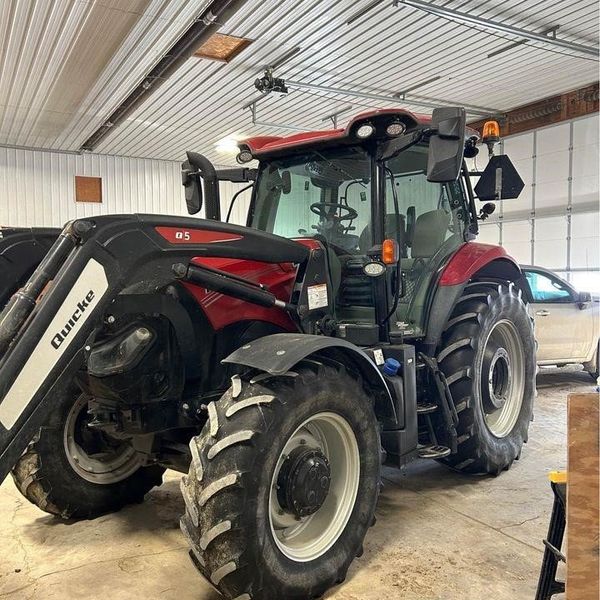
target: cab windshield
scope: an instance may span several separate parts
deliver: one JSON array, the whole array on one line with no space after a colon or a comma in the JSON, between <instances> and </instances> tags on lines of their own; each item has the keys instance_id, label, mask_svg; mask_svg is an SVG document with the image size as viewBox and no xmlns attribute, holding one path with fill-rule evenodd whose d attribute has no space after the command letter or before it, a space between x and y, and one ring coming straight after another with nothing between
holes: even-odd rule
<instances>
[{"instance_id":1,"label":"cab windshield","mask_svg":"<svg viewBox=\"0 0 600 600\"><path fill-rule=\"evenodd\" d=\"M339 250L350 253L360 253L360 233L369 226L371 218L371 159L363 149L350 147L341 149L315 151L271 162L262 170L257 184L256 197L251 224L255 228L289 238L294 238L320 235Z\"/></svg>"},{"instance_id":2,"label":"cab windshield","mask_svg":"<svg viewBox=\"0 0 600 600\"><path fill-rule=\"evenodd\" d=\"M383 214L383 237L396 239L399 244L403 277L402 294L391 322L392 329L402 330L406 335L419 335L423 328L424 309L431 277L442 261L464 241L464 234L468 221L468 209L462 182L433 183L426 180L427 146L419 145L408 148L395 157L374 167L371 155L361 147L346 147L308 152L272 161L262 166L257 183L250 223L252 227L289 238L319 237L327 247L334 291L336 295L336 318L341 321L374 322L373 281L364 275L362 268L370 258L374 245L373 216L375 209ZM381 169L380 177L385 178L385 198L372 198L372 167Z\"/></svg>"}]
</instances>

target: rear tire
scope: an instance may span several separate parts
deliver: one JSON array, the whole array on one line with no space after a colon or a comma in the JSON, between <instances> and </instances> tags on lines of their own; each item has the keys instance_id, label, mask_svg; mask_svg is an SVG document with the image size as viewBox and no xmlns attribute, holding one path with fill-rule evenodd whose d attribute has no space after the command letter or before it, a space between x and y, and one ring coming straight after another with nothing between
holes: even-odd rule
<instances>
[{"instance_id":1,"label":"rear tire","mask_svg":"<svg viewBox=\"0 0 600 600\"><path fill-rule=\"evenodd\" d=\"M533 417L533 404L535 395L536 349L532 321L518 291L513 285L500 285L484 282L476 282L467 285L448 321L437 355L440 368L446 377L458 412L459 422L457 428L458 452L441 460L453 468L470 473L487 473L496 475L511 466L514 460L519 458L523 444L527 441L529 424Z\"/></svg>"},{"instance_id":2,"label":"rear tire","mask_svg":"<svg viewBox=\"0 0 600 600\"><path fill-rule=\"evenodd\" d=\"M164 468L157 466L143 467L132 448L87 428L87 400L74 383L57 401L56 407L47 423L42 427L12 470L13 479L20 492L31 502L45 512L67 519L90 519L107 513L116 511L129 504L142 502L146 493L162 483Z\"/></svg>"},{"instance_id":3,"label":"rear tire","mask_svg":"<svg viewBox=\"0 0 600 600\"><path fill-rule=\"evenodd\" d=\"M354 557L361 554L364 536L373 522L380 482L380 447L379 432L372 405L359 380L340 367L325 366L311 361L300 366L287 376L237 380L235 385L217 402L209 406L210 419L200 435L191 441L192 461L189 474L181 483L187 510L181 520L181 528L192 548L190 556L202 574L228 599L247 600L303 600L320 597L331 587L342 582ZM320 506L313 505L311 513L298 519L296 500L309 497L310 481L318 481L322 487L325 464L330 466L330 489ZM306 463L294 459L318 450L322 452L319 472L299 478Z\"/></svg>"}]
</instances>

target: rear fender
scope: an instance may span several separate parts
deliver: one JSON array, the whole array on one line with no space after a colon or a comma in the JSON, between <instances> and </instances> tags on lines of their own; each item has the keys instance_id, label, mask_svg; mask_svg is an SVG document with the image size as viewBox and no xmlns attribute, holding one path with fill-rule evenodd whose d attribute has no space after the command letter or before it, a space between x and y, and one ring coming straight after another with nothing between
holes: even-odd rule
<instances>
[{"instance_id":1,"label":"rear fender","mask_svg":"<svg viewBox=\"0 0 600 600\"><path fill-rule=\"evenodd\" d=\"M377 366L364 351L346 340L324 336L288 333L281 333L260 338L239 348L221 362L225 363L241 365L259 370L275 376L285 374L304 359L311 357L316 358L323 356L337 360L360 373L364 381L377 392L375 396L375 413L379 420L391 419L397 420L394 402L386 382Z\"/></svg>"},{"instance_id":2,"label":"rear fender","mask_svg":"<svg viewBox=\"0 0 600 600\"><path fill-rule=\"evenodd\" d=\"M522 293L526 301L530 301L530 293L529 288L519 266L514 259L507 254L504 248L496 246L471 242L463 245L450 259L442 269L435 283L436 287L429 310L429 317L423 351L431 356L435 353L445 326L466 285L471 281L476 279L499 282L513 282Z\"/></svg>"}]
</instances>

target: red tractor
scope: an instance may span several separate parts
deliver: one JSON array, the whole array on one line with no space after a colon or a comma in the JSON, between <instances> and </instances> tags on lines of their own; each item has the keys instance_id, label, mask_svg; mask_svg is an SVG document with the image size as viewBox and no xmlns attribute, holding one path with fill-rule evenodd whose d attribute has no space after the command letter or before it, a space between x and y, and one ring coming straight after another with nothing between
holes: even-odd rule
<instances>
[{"instance_id":1,"label":"red tractor","mask_svg":"<svg viewBox=\"0 0 600 600\"><path fill-rule=\"evenodd\" d=\"M343 579L374 519L382 463L399 467L416 458L436 459L462 472L499 474L519 458L532 415L535 386L535 341L525 302L528 289L517 264L499 247L475 243L479 221L494 208L488 204L478 211L464 157L476 154L477 134L466 128L464 109L444 108L423 119L403 110L377 110L354 117L346 128L291 136L253 138L241 143L239 161L259 160L247 227L219 222L217 174L208 159L190 152L182 173L190 213L205 205L208 219L131 215L94 217L68 223L34 274L0 314L0 481L11 471L20 491L43 510L67 518L90 518L142 499L168 468L186 473L181 486L187 509L180 523L196 567L226 598L239 600L316 599ZM479 200L516 197L523 185L506 156L492 158L475 187Z\"/></svg>"}]
</instances>

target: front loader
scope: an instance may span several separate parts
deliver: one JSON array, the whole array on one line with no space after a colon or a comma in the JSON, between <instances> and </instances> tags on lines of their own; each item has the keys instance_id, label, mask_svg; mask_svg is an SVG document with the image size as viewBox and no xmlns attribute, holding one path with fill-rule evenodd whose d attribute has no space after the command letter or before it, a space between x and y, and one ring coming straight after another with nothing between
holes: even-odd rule
<instances>
[{"instance_id":1,"label":"front loader","mask_svg":"<svg viewBox=\"0 0 600 600\"><path fill-rule=\"evenodd\" d=\"M521 270L502 248L475 242L479 221L492 211L489 205L478 210L464 158L477 152L477 134L466 127L463 109L444 108L425 119L397 109L371 111L354 117L346 128L291 136L252 138L241 143L238 162L259 161L246 228L212 220L119 214L69 222L33 276L0 316L0 480L11 470L21 493L44 510L65 517L92 517L142 499L168 467L185 473L181 487L187 509L180 523L196 568L229 600L316 599L343 579L374 519L382 462L398 468L416 458L436 459L467 473L499 474L519 458L533 412L535 345ZM492 157L475 188L479 200L516 198L523 185L507 157ZM190 152L183 179L190 208L220 205L209 161Z\"/></svg>"}]
</instances>

